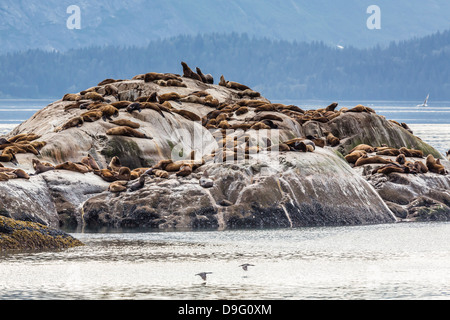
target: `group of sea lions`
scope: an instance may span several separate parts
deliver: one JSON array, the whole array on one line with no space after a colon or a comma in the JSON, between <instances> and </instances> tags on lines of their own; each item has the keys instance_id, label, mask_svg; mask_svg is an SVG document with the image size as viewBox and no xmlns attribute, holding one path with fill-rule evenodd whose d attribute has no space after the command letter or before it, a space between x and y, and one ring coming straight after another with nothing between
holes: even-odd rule
<instances>
[{"instance_id":1,"label":"group of sea lions","mask_svg":"<svg viewBox=\"0 0 450 320\"><path fill-rule=\"evenodd\" d=\"M406 158L424 158L424 153L420 150L410 149L403 147L398 149L385 146L379 147L375 147L365 144L360 144L351 150L345 158L348 162L356 167L362 166L368 164L382 164L382 166L375 168L372 172L372 174L380 173L388 175L393 172L401 173L416 174L431 172L445 175L449 173L441 163L439 159L435 159L432 154L428 154L424 162L420 160L410 161ZM383 157L384 156L396 156L395 160ZM375 153L375 155L368 156L372 153Z\"/></svg>"}]
</instances>

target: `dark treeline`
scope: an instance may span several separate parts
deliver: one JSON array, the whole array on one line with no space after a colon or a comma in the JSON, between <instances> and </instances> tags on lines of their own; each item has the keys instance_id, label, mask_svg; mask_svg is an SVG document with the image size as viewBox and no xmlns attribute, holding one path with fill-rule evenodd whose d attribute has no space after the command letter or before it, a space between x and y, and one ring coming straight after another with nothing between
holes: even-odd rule
<instances>
[{"instance_id":1,"label":"dark treeline","mask_svg":"<svg viewBox=\"0 0 450 320\"><path fill-rule=\"evenodd\" d=\"M450 100L450 30L418 39L393 43L384 48L378 47L367 49L346 48L342 49L329 47L320 42L304 43L251 38L246 35L230 34L211 34L194 36L182 36L153 42L146 48L128 47L93 47L68 51L63 53L34 50L0 56L0 98L58 98L69 92L78 92L96 84L106 78L129 79L135 75L148 72L163 72L182 73L180 62L185 61L194 69L198 65L203 72L213 74L217 83L221 74L227 79L247 84L270 99L323 99L422 100L428 92L435 100Z\"/></svg>"}]
</instances>

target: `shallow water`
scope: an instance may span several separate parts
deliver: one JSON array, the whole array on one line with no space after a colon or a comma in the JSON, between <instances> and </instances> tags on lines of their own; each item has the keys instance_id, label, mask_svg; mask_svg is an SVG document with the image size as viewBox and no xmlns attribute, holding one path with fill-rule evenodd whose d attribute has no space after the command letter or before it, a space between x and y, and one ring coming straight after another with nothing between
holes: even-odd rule
<instances>
[{"instance_id":1,"label":"shallow water","mask_svg":"<svg viewBox=\"0 0 450 320\"><path fill-rule=\"evenodd\" d=\"M78 233L73 235L87 245L59 252L26 253L0 256L0 299L95 299L100 300L133 299L214 299L237 300L256 299L450 299L450 223L401 223L395 224L351 227L305 228L300 229L184 232L116 233ZM203 271L212 272L205 283L196 274ZM244 263L254 264L247 272L238 267Z\"/></svg>"}]
</instances>

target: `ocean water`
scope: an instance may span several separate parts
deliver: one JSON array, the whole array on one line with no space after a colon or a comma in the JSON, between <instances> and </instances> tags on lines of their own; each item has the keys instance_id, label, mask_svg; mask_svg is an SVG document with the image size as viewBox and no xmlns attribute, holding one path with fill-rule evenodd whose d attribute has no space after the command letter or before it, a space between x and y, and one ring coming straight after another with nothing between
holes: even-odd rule
<instances>
[{"instance_id":1,"label":"ocean water","mask_svg":"<svg viewBox=\"0 0 450 320\"><path fill-rule=\"evenodd\" d=\"M388 119L404 122L408 124L415 134L444 154L450 149L450 102L445 101L429 102L429 107L417 107L418 101L344 101L339 103L339 107L346 107L351 108L358 104L362 104L375 109L378 114L383 115ZM0 135L6 134L19 124L29 118L35 113L55 100L50 99L34 100L0 100ZM291 101L283 100L278 102L289 104L294 104L305 109L314 109L326 107L330 102L321 100L297 101Z\"/></svg>"},{"instance_id":2,"label":"ocean water","mask_svg":"<svg viewBox=\"0 0 450 320\"><path fill-rule=\"evenodd\" d=\"M78 233L72 235L84 242L85 246L61 251L0 255L0 300L50 300L172 300L281 300L358 300L365 299L384 300L407 299L450 299L450 223L399 223L395 224L345 227L310 228L267 230L123 233ZM196 273L210 272L205 283ZM245 263L254 264L246 272L238 266Z\"/></svg>"}]
</instances>

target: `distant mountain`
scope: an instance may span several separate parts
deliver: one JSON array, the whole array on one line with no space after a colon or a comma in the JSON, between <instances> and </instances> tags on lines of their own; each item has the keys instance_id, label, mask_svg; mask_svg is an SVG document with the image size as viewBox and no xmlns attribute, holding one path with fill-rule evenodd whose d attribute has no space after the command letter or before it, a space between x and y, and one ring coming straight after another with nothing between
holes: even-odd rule
<instances>
[{"instance_id":1,"label":"distant mountain","mask_svg":"<svg viewBox=\"0 0 450 320\"><path fill-rule=\"evenodd\" d=\"M129 0L98 0L94 1L82 0L47 0L43 1L21 0L1 0L0 5L0 53L34 48L63 51L72 48L109 45L124 46L145 46L151 41L181 35L192 35L210 33L246 33L251 36L264 37L281 40L312 41L321 41L330 46L342 46L369 47L378 44L385 45L392 41L420 37L449 28L450 1L446 0L353 0L287 0L283 1L263 0ZM366 23L370 15L366 12L368 7L375 3L381 8L381 30L368 30ZM67 11L68 6L76 4L81 9L81 30L69 30L66 26L66 22L70 15Z\"/></svg>"},{"instance_id":2,"label":"distant mountain","mask_svg":"<svg viewBox=\"0 0 450 320\"><path fill-rule=\"evenodd\" d=\"M106 78L129 79L138 74L149 72L163 72L182 73L180 62L185 61L194 69L198 66L206 73L211 73L217 82L222 73L226 79L243 83L250 86L272 100L282 99L385 100L421 100L429 93L435 100L450 100L450 30L417 39L391 43L386 48L376 47L368 49L348 48L341 49L329 46L321 42L294 42L265 39L255 39L235 33L226 35L215 34L177 37L153 41L145 48L134 47L124 48L114 46L74 49L63 53L38 50L0 55L0 98L59 98L69 92L78 92L95 85Z\"/></svg>"}]
</instances>

